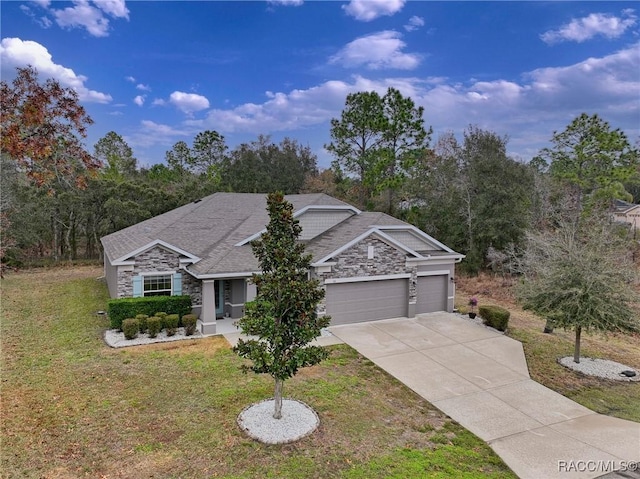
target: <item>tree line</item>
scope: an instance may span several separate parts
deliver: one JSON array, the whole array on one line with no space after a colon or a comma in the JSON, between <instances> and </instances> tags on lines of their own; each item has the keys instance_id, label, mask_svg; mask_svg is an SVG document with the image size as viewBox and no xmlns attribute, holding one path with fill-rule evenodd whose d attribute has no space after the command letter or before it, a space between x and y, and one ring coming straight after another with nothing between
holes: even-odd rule
<instances>
[{"instance_id":1,"label":"tree line","mask_svg":"<svg viewBox=\"0 0 640 479\"><path fill-rule=\"evenodd\" d=\"M640 200L639 148L632 146L624 134L595 114L578 116L561 132L553 132L548 147L527 163L507 155L508 137L471 125L464 131L460 142L452 131L432 141L432 128L425 126L424 109L392 87L383 96L373 91L348 94L342 114L330 122L330 141L325 147L335 158L330 168L319 170L315 153L294 139L287 138L276 144L267 135L229 149L222 134L208 130L197 133L190 144L181 140L165 153L164 162L141 168L130 145L116 132L109 132L88 151L81 145L91 121L72 89L64 89L54 80L39 81L35 68L19 68L15 80L1 83L2 172L0 220L3 264L18 265L28 260L49 258L55 260L101 257L100 237L218 191L265 193L280 191L285 194L323 192L367 210L379 210L408 221L466 256L463 266L472 273L489 266L504 268L507 252L523 245L529 232L551 227L558 211L572 211L578 216L608 209L614 199Z\"/></svg>"}]
</instances>

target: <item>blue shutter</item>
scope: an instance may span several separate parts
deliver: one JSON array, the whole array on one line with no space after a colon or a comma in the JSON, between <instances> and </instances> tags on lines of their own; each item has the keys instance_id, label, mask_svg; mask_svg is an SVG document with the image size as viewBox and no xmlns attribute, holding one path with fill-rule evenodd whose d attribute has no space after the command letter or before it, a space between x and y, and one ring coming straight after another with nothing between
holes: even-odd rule
<instances>
[{"instance_id":1,"label":"blue shutter","mask_svg":"<svg viewBox=\"0 0 640 479\"><path fill-rule=\"evenodd\" d=\"M174 273L173 276L173 288L172 295L182 295L182 274L180 273Z\"/></svg>"},{"instance_id":2,"label":"blue shutter","mask_svg":"<svg viewBox=\"0 0 640 479\"><path fill-rule=\"evenodd\" d=\"M142 295L142 276L135 276L132 278L133 284L133 297L141 297Z\"/></svg>"}]
</instances>

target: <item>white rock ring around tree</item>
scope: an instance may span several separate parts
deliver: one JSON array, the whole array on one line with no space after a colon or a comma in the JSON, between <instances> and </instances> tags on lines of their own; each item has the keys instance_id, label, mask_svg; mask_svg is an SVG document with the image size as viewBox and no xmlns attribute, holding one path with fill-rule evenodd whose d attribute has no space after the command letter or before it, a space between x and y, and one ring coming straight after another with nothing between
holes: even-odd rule
<instances>
[{"instance_id":1,"label":"white rock ring around tree","mask_svg":"<svg viewBox=\"0 0 640 479\"><path fill-rule=\"evenodd\" d=\"M256 440L268 444L284 444L294 442L307 436L317 429L320 421L317 414L312 408L300 401L289 399L282 399L282 416L280 420L273 417L274 409L274 399L268 399L248 406L240 413L237 419L238 425L247 435Z\"/></svg>"}]
</instances>

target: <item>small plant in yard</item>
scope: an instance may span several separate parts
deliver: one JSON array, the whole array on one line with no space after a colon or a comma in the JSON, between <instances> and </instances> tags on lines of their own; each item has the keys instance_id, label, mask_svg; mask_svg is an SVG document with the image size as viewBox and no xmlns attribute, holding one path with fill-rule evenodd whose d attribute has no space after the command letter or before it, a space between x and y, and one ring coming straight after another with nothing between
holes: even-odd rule
<instances>
[{"instance_id":1,"label":"small plant in yard","mask_svg":"<svg viewBox=\"0 0 640 479\"><path fill-rule=\"evenodd\" d=\"M167 336L171 336L175 335L180 321L179 315L175 314L169 314L164 318L164 322L167 333Z\"/></svg>"},{"instance_id":2,"label":"small plant in yard","mask_svg":"<svg viewBox=\"0 0 640 479\"><path fill-rule=\"evenodd\" d=\"M162 329L162 322L160 318L156 316L152 316L147 319L148 334L150 338L155 338Z\"/></svg>"},{"instance_id":3,"label":"small plant in yard","mask_svg":"<svg viewBox=\"0 0 640 479\"><path fill-rule=\"evenodd\" d=\"M165 319L168 314L169 313L163 312L157 312L153 315L156 317L160 319L161 325L161 329L162 329L166 328Z\"/></svg>"},{"instance_id":4,"label":"small plant in yard","mask_svg":"<svg viewBox=\"0 0 640 479\"><path fill-rule=\"evenodd\" d=\"M470 318L475 318L476 316L476 312L475 310L478 304L478 301L476 297L471 297L469 300L468 304L470 308L468 313Z\"/></svg>"},{"instance_id":5,"label":"small plant in yard","mask_svg":"<svg viewBox=\"0 0 640 479\"><path fill-rule=\"evenodd\" d=\"M195 333L197 321L197 316L194 314L187 314L182 317L182 323L184 327L185 333L186 336L192 335Z\"/></svg>"},{"instance_id":6,"label":"small plant in yard","mask_svg":"<svg viewBox=\"0 0 640 479\"><path fill-rule=\"evenodd\" d=\"M128 318L123 321L122 325L122 329L124 333L125 339L130 340L134 339L137 337L139 330L139 323L137 319L133 318Z\"/></svg>"},{"instance_id":7,"label":"small plant in yard","mask_svg":"<svg viewBox=\"0 0 640 479\"><path fill-rule=\"evenodd\" d=\"M143 314L140 314L136 315L135 319L137 319L139 323L139 329L140 333L146 333L147 331L147 323L148 315Z\"/></svg>"}]
</instances>

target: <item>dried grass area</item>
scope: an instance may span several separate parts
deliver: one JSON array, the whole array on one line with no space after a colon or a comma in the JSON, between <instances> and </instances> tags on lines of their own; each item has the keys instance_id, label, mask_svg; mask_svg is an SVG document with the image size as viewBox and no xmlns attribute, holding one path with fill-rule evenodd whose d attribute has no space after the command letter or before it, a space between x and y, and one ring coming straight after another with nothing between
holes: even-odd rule
<instances>
[{"instance_id":1,"label":"dried grass area","mask_svg":"<svg viewBox=\"0 0 640 479\"><path fill-rule=\"evenodd\" d=\"M562 366L557 362L559 358L573 355L575 332L556 328L552 334L543 333L545 320L529 311L524 311L517 302L513 290L514 283L512 279L484 273L474 277L459 276L456 280L456 303L461 312L466 312L469 297L474 296L478 298L479 304L494 304L507 308L511 313L507 334L523 343L531 377L542 384L598 412L640 422L640 383L623 383L580 374ZM626 365L640 372L640 333L610 333L606 335L583 332L581 343L581 356L612 360Z\"/></svg>"}]
</instances>

